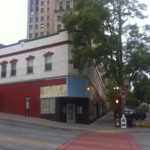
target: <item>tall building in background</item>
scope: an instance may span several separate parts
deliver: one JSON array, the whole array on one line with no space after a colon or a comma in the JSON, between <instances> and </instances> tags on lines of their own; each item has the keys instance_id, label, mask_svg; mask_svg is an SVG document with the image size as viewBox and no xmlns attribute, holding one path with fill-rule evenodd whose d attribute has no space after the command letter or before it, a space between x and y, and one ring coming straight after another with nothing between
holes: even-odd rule
<instances>
[{"instance_id":1,"label":"tall building in background","mask_svg":"<svg viewBox=\"0 0 150 150\"><path fill-rule=\"evenodd\" d=\"M34 39L36 38L45 36L50 34L55 33L59 31L64 28L62 23L61 22L61 17L65 10L66 11L72 9L74 5L74 0L28 0L28 20L27 35L27 39Z\"/></svg>"}]
</instances>

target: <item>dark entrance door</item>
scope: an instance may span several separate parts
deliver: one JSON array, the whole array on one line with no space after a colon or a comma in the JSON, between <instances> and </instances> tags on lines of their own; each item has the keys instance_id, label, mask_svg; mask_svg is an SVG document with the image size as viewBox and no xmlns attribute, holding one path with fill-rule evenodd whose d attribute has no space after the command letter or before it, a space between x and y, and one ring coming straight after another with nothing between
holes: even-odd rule
<instances>
[{"instance_id":1,"label":"dark entrance door","mask_svg":"<svg viewBox=\"0 0 150 150\"><path fill-rule=\"evenodd\" d=\"M67 104L67 122L70 123L75 123L75 104Z\"/></svg>"}]
</instances>

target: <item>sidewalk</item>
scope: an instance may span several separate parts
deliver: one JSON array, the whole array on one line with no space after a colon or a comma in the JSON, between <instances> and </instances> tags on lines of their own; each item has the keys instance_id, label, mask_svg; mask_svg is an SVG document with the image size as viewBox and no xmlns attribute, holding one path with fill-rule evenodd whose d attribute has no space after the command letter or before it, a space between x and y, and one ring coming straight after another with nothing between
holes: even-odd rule
<instances>
[{"instance_id":1,"label":"sidewalk","mask_svg":"<svg viewBox=\"0 0 150 150\"><path fill-rule=\"evenodd\" d=\"M136 143L132 137L129 133L110 133L90 132L87 132L83 133L77 137L67 142L63 145L58 148L57 150L140 150L139 146Z\"/></svg>"},{"instance_id":2,"label":"sidewalk","mask_svg":"<svg viewBox=\"0 0 150 150\"><path fill-rule=\"evenodd\" d=\"M114 123L113 116L113 112L110 111L105 115L97 120L95 122L88 125L78 124L74 124L58 122L48 120L39 118L27 117L26 117L19 115L9 114L0 112L0 119L12 121L24 123L29 124L39 125L44 126L56 128L66 129L77 130L88 131L109 132L134 132L138 131L139 132L140 130L143 131L149 130L149 128L142 128L136 127L123 129L119 128L116 128Z\"/></svg>"}]
</instances>

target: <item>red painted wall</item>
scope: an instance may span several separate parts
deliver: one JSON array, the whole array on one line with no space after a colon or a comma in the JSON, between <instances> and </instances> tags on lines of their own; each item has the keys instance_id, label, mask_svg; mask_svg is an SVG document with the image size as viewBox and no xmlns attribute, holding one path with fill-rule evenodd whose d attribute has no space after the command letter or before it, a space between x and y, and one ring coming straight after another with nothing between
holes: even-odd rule
<instances>
[{"instance_id":1,"label":"red painted wall","mask_svg":"<svg viewBox=\"0 0 150 150\"><path fill-rule=\"evenodd\" d=\"M66 78L60 78L62 79L45 80L28 82L12 84L2 85L0 85L0 112L12 113L15 114L24 115L25 113L25 98L27 95L30 99L30 116L35 117L40 117L40 87L44 86L57 85L62 84L66 84Z\"/></svg>"}]
</instances>

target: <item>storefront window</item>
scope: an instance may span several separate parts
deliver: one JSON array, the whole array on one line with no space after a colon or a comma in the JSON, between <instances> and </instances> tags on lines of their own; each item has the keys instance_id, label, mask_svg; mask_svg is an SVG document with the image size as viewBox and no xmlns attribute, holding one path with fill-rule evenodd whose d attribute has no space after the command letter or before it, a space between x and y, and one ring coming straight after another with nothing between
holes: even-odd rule
<instances>
[{"instance_id":1,"label":"storefront window","mask_svg":"<svg viewBox=\"0 0 150 150\"><path fill-rule=\"evenodd\" d=\"M62 113L65 114L66 114L66 106L63 106L62 109Z\"/></svg>"},{"instance_id":2,"label":"storefront window","mask_svg":"<svg viewBox=\"0 0 150 150\"><path fill-rule=\"evenodd\" d=\"M51 98L52 99L41 99L41 114L55 114L56 112L56 100Z\"/></svg>"},{"instance_id":3,"label":"storefront window","mask_svg":"<svg viewBox=\"0 0 150 150\"><path fill-rule=\"evenodd\" d=\"M83 112L83 108L80 106L77 107L77 112L78 114L82 114Z\"/></svg>"}]
</instances>

